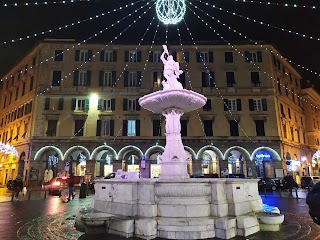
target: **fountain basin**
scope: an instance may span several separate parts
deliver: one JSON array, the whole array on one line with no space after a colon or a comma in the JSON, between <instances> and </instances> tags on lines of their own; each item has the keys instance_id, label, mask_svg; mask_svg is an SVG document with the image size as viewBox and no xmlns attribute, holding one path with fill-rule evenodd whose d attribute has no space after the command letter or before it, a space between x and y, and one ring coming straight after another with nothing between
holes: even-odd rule
<instances>
[{"instance_id":1,"label":"fountain basin","mask_svg":"<svg viewBox=\"0 0 320 240\"><path fill-rule=\"evenodd\" d=\"M139 104L144 108L155 113L161 114L164 111L171 108L179 109L183 111L184 113L192 111L197 109L201 107L206 103L207 99L206 97L198 93L188 90L184 89L180 90L176 90L161 90L144 96L139 99Z\"/></svg>"}]
</instances>

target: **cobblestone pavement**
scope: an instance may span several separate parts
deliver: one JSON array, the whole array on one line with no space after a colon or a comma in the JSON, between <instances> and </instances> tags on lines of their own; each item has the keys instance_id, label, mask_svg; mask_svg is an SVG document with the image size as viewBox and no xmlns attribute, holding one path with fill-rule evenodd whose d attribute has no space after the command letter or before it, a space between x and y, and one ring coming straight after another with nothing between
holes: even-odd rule
<instances>
[{"instance_id":1,"label":"cobblestone pavement","mask_svg":"<svg viewBox=\"0 0 320 240\"><path fill-rule=\"evenodd\" d=\"M21 239L25 240L38 239L50 239L55 240L70 239L89 240L93 239L92 237L77 231L74 227L75 217L79 210L89 208L92 200L92 195L84 199L76 199L67 203L63 203L59 197L51 196L45 199L25 201L7 202L0 203L0 239L12 240ZM303 198L297 199L287 193L283 194L281 199L277 193L267 193L267 197L261 196L264 203L269 205L278 206L283 214L286 216L280 232L260 232L246 238L240 237L233 238L237 240L247 239L250 240L268 240L272 239L283 240L287 239L292 240L298 239L305 240L320 240L320 227L312 222L312 220L308 214L308 208ZM95 236L94 240L121 240L125 238L110 235L108 236Z\"/></svg>"}]
</instances>

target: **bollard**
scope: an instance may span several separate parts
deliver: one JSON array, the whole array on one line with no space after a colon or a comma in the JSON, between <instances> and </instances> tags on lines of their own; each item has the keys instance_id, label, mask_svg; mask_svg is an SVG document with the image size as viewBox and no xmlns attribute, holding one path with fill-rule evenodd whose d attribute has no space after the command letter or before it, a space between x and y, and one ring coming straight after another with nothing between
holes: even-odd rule
<instances>
[{"instance_id":1,"label":"bollard","mask_svg":"<svg viewBox=\"0 0 320 240\"><path fill-rule=\"evenodd\" d=\"M11 202L13 202L14 198L14 191L12 190Z\"/></svg>"},{"instance_id":2,"label":"bollard","mask_svg":"<svg viewBox=\"0 0 320 240\"><path fill-rule=\"evenodd\" d=\"M295 188L296 197L298 200L298 195L297 188Z\"/></svg>"},{"instance_id":3,"label":"bollard","mask_svg":"<svg viewBox=\"0 0 320 240\"><path fill-rule=\"evenodd\" d=\"M31 198L31 191L28 191L28 200L32 199Z\"/></svg>"}]
</instances>

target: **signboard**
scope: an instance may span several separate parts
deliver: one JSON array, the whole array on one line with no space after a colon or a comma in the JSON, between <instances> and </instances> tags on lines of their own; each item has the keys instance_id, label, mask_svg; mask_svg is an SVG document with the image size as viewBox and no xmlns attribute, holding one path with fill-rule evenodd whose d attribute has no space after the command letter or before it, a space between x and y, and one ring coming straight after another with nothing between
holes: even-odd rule
<instances>
[{"instance_id":1,"label":"signboard","mask_svg":"<svg viewBox=\"0 0 320 240\"><path fill-rule=\"evenodd\" d=\"M140 159L141 160L140 164L142 169L145 169L146 167L146 158L143 154Z\"/></svg>"},{"instance_id":2,"label":"signboard","mask_svg":"<svg viewBox=\"0 0 320 240\"><path fill-rule=\"evenodd\" d=\"M255 154L254 158L259 161L272 160L272 156L269 151L259 151Z\"/></svg>"}]
</instances>

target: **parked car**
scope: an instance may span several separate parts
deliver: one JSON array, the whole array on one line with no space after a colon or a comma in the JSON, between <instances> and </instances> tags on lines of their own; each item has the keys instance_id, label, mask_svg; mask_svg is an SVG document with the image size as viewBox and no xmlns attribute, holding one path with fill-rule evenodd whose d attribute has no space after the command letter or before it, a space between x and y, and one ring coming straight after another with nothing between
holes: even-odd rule
<instances>
[{"instance_id":1,"label":"parked car","mask_svg":"<svg viewBox=\"0 0 320 240\"><path fill-rule=\"evenodd\" d=\"M50 195L60 195L62 190L68 188L69 177L55 177L50 181L48 185L45 186L45 187L48 191ZM81 176L74 176L74 186L76 187L80 187Z\"/></svg>"},{"instance_id":2,"label":"parked car","mask_svg":"<svg viewBox=\"0 0 320 240\"><path fill-rule=\"evenodd\" d=\"M319 182L320 182L320 176L304 176L302 177L301 178L301 188L306 188L311 187L315 184Z\"/></svg>"},{"instance_id":3,"label":"parked car","mask_svg":"<svg viewBox=\"0 0 320 240\"><path fill-rule=\"evenodd\" d=\"M258 183L258 190L260 191L264 191L265 188L268 191L274 191L278 189L278 188L277 184L275 180L271 178L260 178L260 181Z\"/></svg>"},{"instance_id":4,"label":"parked car","mask_svg":"<svg viewBox=\"0 0 320 240\"><path fill-rule=\"evenodd\" d=\"M94 190L95 181L97 180L106 179L111 179L115 178L116 172L113 172L108 174L104 177L97 177L93 179L93 180L89 182L89 186L88 186L90 190Z\"/></svg>"}]
</instances>

